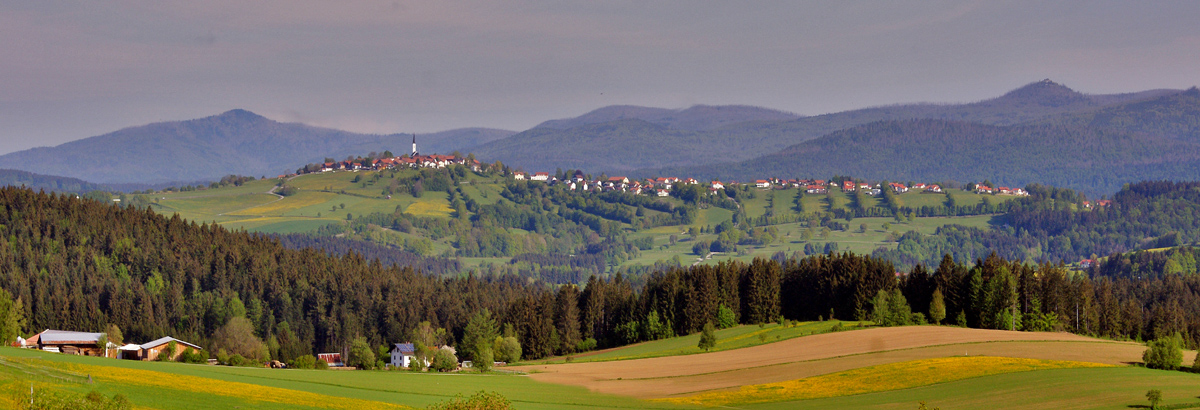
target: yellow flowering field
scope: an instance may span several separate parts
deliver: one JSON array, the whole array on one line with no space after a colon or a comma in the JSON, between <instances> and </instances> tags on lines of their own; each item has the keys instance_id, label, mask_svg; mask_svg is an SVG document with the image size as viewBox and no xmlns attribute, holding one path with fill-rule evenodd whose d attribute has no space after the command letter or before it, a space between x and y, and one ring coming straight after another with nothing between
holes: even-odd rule
<instances>
[{"instance_id":1,"label":"yellow flowering field","mask_svg":"<svg viewBox=\"0 0 1200 410\"><path fill-rule=\"evenodd\" d=\"M246 400L333 409L409 409L410 407L388 403L350 398L330 396L302 391L200 377L174 374L169 373L116 367L43 362L42 365L59 365L74 371L88 374L100 381L129 385L138 385L162 388L166 390L178 390L237 398Z\"/></svg>"},{"instance_id":2,"label":"yellow flowering field","mask_svg":"<svg viewBox=\"0 0 1200 410\"><path fill-rule=\"evenodd\" d=\"M438 202L418 200L405 209L403 212L419 216L442 217L450 216L452 210L449 206L441 201Z\"/></svg>"},{"instance_id":3,"label":"yellow flowering field","mask_svg":"<svg viewBox=\"0 0 1200 410\"><path fill-rule=\"evenodd\" d=\"M867 367L784 382L745 386L737 390L708 392L690 396L656 400L673 403L712 406L790 401L834 397L912 388L989 375L1050 369L1093 367L1111 367L1111 365L1083 362L982 356L966 357L959 356L909 361Z\"/></svg>"}]
</instances>

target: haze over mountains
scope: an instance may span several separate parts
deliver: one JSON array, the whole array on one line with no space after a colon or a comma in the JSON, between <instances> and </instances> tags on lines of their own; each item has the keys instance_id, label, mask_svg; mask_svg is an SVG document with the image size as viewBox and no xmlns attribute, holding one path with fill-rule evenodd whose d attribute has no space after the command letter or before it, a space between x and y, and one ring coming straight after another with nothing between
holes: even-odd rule
<instances>
[{"instance_id":1,"label":"haze over mountains","mask_svg":"<svg viewBox=\"0 0 1200 410\"><path fill-rule=\"evenodd\" d=\"M904 104L809 116L750 106L696 106L680 110L631 106L608 106L573 118L550 120L524 132L471 128L417 136L421 153L473 152L481 161L497 161L527 171L550 171L559 168L635 176L670 175L742 180L772 176L824 178L834 174L874 179L966 182L985 179L1016 186L1036 181L1098 193L1110 193L1124 183L1147 178L1200 179L1200 99L1196 90L1152 90L1126 94L1088 95L1046 79L1023 86L999 97L966 104ZM241 109L210 117L134 127L49 148L37 148L0 156L0 167L109 183L133 183L211 180L227 174L269 176L288 172L313 161L391 150L397 154L408 153L411 135L368 135L271 120Z\"/></svg>"},{"instance_id":2,"label":"haze over mountains","mask_svg":"<svg viewBox=\"0 0 1200 410\"><path fill-rule=\"evenodd\" d=\"M165 122L124 129L107 134L66 143L55 147L41 147L0 156L0 168L10 168L45 174L66 176L102 183L147 183L215 180L225 175L271 176L291 172L308 163L319 162L328 157L338 159L387 149L407 151L413 137L409 134L377 135L361 134L294 123L280 123L245 110L236 109L218 115L194 120ZM452 151L456 147L474 145L512 135L510 131L481 128L467 128L417 136L427 149Z\"/></svg>"}]
</instances>

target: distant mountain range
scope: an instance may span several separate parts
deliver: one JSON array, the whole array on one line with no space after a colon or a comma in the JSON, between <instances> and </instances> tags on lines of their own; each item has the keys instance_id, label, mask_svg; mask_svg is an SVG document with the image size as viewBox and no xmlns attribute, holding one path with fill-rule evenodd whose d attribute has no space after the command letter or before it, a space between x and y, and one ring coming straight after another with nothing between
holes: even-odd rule
<instances>
[{"instance_id":1,"label":"distant mountain range","mask_svg":"<svg viewBox=\"0 0 1200 410\"><path fill-rule=\"evenodd\" d=\"M1135 93L1107 95L1085 95L1048 80L1027 85L997 98L969 104L913 104L878 107L814 116L802 117L776 111L743 106L721 107L699 106L680 111L626 106L606 107L572 119L549 121L527 131L471 149L480 159L495 160L529 171L580 168L595 172L602 171L643 175L655 173L655 169L697 167L748 160L841 130L878 121L924 118L972 122L989 125L1012 125L1032 122L1070 113L1087 113L1118 104L1154 98L1181 92L1177 90L1154 90ZM692 125L704 123L694 118L713 111L721 113L720 120L707 127Z\"/></svg>"},{"instance_id":2,"label":"distant mountain range","mask_svg":"<svg viewBox=\"0 0 1200 410\"><path fill-rule=\"evenodd\" d=\"M361 134L294 123L280 123L244 110L232 110L219 115L193 120L165 122L124 129L107 134L66 143L55 147L41 147L0 156L0 167L78 178L104 183L144 183L215 180L225 175L272 176L290 172L308 163L319 162L328 157L342 159L347 156L394 150L397 154L409 152L412 138L410 134L377 135ZM513 132L493 129L469 128L417 136L423 152L445 152L510 136Z\"/></svg>"},{"instance_id":3,"label":"distant mountain range","mask_svg":"<svg viewBox=\"0 0 1200 410\"><path fill-rule=\"evenodd\" d=\"M935 182L954 180L961 182L989 180L1018 187L1033 182L1078 189L1093 194L1113 193L1128 182L1159 179L1200 180L1200 90L1193 88L1185 91L1168 93L1146 99L1120 102L1094 109L1064 113L1016 125L994 125L972 122L935 119L884 120L849 128L791 146L777 152L738 162L637 171L635 175L670 174L743 181L770 176L795 177L845 175L876 180Z\"/></svg>"},{"instance_id":4,"label":"distant mountain range","mask_svg":"<svg viewBox=\"0 0 1200 410\"><path fill-rule=\"evenodd\" d=\"M766 177L826 177L836 174L866 178L933 181L990 179L1018 186L1031 182L1049 183L1093 192L1112 192L1123 183L1146 178L1200 179L1195 164L1199 162L1200 112L1195 90L1152 90L1128 94L1088 95L1049 80L1031 83L995 98L967 104L901 104L810 116L751 106L695 106L681 110L622 105L604 107L577 117L546 121L524 132L471 128L417 136L421 153L473 152L481 161L497 161L527 171L548 171L560 168L643 176L668 174L743 180ZM409 152L410 134L372 135L274 121L244 110L234 110L211 117L134 127L57 146L32 149L0 156L0 167L109 183L142 183L212 180L230 174L266 176L289 172L311 162L388 150L398 154Z\"/></svg>"}]
</instances>

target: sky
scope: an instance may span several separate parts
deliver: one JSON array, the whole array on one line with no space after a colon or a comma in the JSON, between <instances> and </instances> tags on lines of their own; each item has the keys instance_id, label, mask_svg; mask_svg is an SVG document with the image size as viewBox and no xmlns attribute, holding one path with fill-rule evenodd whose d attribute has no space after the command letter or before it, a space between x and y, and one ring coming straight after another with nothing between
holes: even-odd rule
<instances>
[{"instance_id":1,"label":"sky","mask_svg":"<svg viewBox=\"0 0 1200 410\"><path fill-rule=\"evenodd\" d=\"M821 2L645 1L321 1L311 0L115 1L0 0L0 153L58 144L152 122L201 118L241 107L272 119L368 133L429 132L466 127L487 127L521 131L549 119L573 117L606 105L625 104L681 109L697 104L747 104L810 115L905 102L970 102L995 97L1025 84L1048 78L1085 93L1117 93L1159 88L1188 88L1200 82L1200 2L1062 1L825 1Z\"/></svg>"}]
</instances>

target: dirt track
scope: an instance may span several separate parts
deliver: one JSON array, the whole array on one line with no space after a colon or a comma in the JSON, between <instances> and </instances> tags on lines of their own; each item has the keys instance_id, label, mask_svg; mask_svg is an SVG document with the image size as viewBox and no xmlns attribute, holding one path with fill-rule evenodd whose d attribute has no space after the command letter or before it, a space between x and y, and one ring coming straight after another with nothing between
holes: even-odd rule
<instances>
[{"instance_id":1,"label":"dirt track","mask_svg":"<svg viewBox=\"0 0 1200 410\"><path fill-rule=\"evenodd\" d=\"M1064 333L1038 333L926 326L914 327L878 328L810 336L742 349L693 355L618 361L513 367L517 370L528 371L535 380L584 386L594 391L645 398L662 397L753 384L783 381L879 364L964 354L1083 361L1118 364L1140 361L1144 346L1135 343L1113 342ZM1189 355L1184 361L1191 363Z\"/></svg>"}]
</instances>

